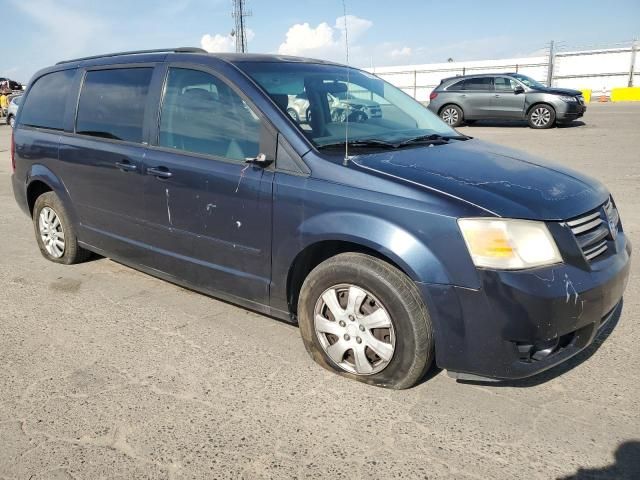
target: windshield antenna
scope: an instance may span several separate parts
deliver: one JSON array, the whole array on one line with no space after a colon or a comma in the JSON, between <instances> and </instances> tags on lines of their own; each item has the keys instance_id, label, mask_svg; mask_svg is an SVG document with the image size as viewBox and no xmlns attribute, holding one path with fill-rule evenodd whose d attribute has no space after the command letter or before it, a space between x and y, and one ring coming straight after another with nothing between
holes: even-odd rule
<instances>
[{"instance_id":1,"label":"windshield antenna","mask_svg":"<svg viewBox=\"0 0 640 480\"><path fill-rule=\"evenodd\" d=\"M348 93L350 82L349 48L348 36L347 19L347 15L346 0L342 0L343 9L344 27L344 33L346 54L347 74L347 100L349 97L349 93ZM343 161L343 165L347 167L349 160L348 152L349 116L349 112L350 111L346 110L345 137L345 156ZM345 106L349 104L346 102Z\"/></svg>"}]
</instances>

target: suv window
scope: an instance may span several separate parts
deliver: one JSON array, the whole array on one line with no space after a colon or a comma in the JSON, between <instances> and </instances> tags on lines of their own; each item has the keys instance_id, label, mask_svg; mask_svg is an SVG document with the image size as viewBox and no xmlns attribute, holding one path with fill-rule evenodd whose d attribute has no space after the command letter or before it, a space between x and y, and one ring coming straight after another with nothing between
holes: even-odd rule
<instances>
[{"instance_id":1,"label":"suv window","mask_svg":"<svg viewBox=\"0 0 640 480\"><path fill-rule=\"evenodd\" d=\"M76 70L65 70L44 75L37 80L30 89L29 93L22 108L22 112L20 116L20 124L36 127L58 130L63 130L65 108L68 96Z\"/></svg>"},{"instance_id":2,"label":"suv window","mask_svg":"<svg viewBox=\"0 0 640 480\"><path fill-rule=\"evenodd\" d=\"M451 91L464 90L465 88L465 80L462 80L455 83L449 87L448 86L447 91Z\"/></svg>"},{"instance_id":3,"label":"suv window","mask_svg":"<svg viewBox=\"0 0 640 480\"><path fill-rule=\"evenodd\" d=\"M513 91L517 85L515 81L509 78L505 77L494 77L494 86L495 90L506 91Z\"/></svg>"},{"instance_id":4,"label":"suv window","mask_svg":"<svg viewBox=\"0 0 640 480\"><path fill-rule=\"evenodd\" d=\"M99 137L141 143L143 139L143 126L146 101L153 70L151 67L87 71L80 96L77 115L76 128L77 133Z\"/></svg>"},{"instance_id":5,"label":"suv window","mask_svg":"<svg viewBox=\"0 0 640 480\"><path fill-rule=\"evenodd\" d=\"M162 108L158 145L194 153L205 154L241 161L258 156L261 124L259 118L237 93L226 84L212 75L202 71L179 68L170 68L166 84Z\"/></svg>"},{"instance_id":6,"label":"suv window","mask_svg":"<svg viewBox=\"0 0 640 480\"><path fill-rule=\"evenodd\" d=\"M465 85L465 90L490 90L493 88L492 83L492 77L477 77L475 78L471 78L466 80Z\"/></svg>"}]
</instances>

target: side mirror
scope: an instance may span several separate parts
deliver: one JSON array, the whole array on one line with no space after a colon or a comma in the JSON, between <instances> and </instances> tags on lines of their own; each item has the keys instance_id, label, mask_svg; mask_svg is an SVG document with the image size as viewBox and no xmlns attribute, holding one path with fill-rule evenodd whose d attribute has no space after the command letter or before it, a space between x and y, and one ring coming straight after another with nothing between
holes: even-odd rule
<instances>
[{"instance_id":1,"label":"side mirror","mask_svg":"<svg viewBox=\"0 0 640 480\"><path fill-rule=\"evenodd\" d=\"M262 167L266 167L273 163L273 160L268 160L265 154L264 153L260 153L255 157L250 157L245 159L245 163L257 165Z\"/></svg>"},{"instance_id":2,"label":"side mirror","mask_svg":"<svg viewBox=\"0 0 640 480\"><path fill-rule=\"evenodd\" d=\"M514 90L514 94L519 95L517 94L521 94L525 92L524 88L520 85L518 85Z\"/></svg>"}]
</instances>

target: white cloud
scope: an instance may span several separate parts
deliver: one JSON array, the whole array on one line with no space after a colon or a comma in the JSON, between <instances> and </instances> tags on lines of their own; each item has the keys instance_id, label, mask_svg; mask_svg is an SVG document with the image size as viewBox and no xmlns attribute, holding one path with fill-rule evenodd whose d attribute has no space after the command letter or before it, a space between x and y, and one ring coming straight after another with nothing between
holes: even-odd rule
<instances>
[{"instance_id":1,"label":"white cloud","mask_svg":"<svg viewBox=\"0 0 640 480\"><path fill-rule=\"evenodd\" d=\"M279 46L278 53L288 55L302 55L336 59L343 59L345 51L344 39L345 31L345 16L337 17L333 27L324 21L313 28L308 22L291 26L287 32L285 41ZM370 21L353 15L347 15L346 19L347 33L350 43L358 40L374 24ZM352 47L357 49L356 44Z\"/></svg>"},{"instance_id":2,"label":"white cloud","mask_svg":"<svg viewBox=\"0 0 640 480\"><path fill-rule=\"evenodd\" d=\"M401 48L392 49L390 53L390 56L394 58L403 57L407 57L412 56L413 52L411 48L407 46L405 46Z\"/></svg>"},{"instance_id":3,"label":"white cloud","mask_svg":"<svg viewBox=\"0 0 640 480\"><path fill-rule=\"evenodd\" d=\"M209 52L231 52L235 51L235 37L230 34L226 35L214 34L216 35L204 34L201 39L201 47ZM251 29L247 29L246 32L247 38L247 42L251 41L255 37L255 33Z\"/></svg>"}]
</instances>

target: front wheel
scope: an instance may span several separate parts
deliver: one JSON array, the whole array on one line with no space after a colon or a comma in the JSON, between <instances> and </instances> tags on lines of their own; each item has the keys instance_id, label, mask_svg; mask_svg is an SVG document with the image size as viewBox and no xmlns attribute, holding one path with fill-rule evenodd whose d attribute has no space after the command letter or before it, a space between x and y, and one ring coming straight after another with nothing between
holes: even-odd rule
<instances>
[{"instance_id":1,"label":"front wheel","mask_svg":"<svg viewBox=\"0 0 640 480\"><path fill-rule=\"evenodd\" d=\"M461 108L455 105L446 105L440 112L440 118L451 127L456 127L460 126L463 122L464 117L463 112Z\"/></svg>"},{"instance_id":2,"label":"front wheel","mask_svg":"<svg viewBox=\"0 0 640 480\"><path fill-rule=\"evenodd\" d=\"M289 108L288 110L287 108L287 114L293 119L295 123L300 123L300 119L298 113L293 108Z\"/></svg>"},{"instance_id":3,"label":"front wheel","mask_svg":"<svg viewBox=\"0 0 640 480\"><path fill-rule=\"evenodd\" d=\"M11 115L8 120L8 123L12 129L13 128L15 127L15 116Z\"/></svg>"},{"instance_id":4,"label":"front wheel","mask_svg":"<svg viewBox=\"0 0 640 480\"><path fill-rule=\"evenodd\" d=\"M555 111L550 105L540 104L531 108L528 115L528 123L531 128L536 129L546 129L551 127L554 125L556 116Z\"/></svg>"},{"instance_id":5,"label":"front wheel","mask_svg":"<svg viewBox=\"0 0 640 480\"><path fill-rule=\"evenodd\" d=\"M377 258L359 253L345 253L333 257L317 266L308 276L303 284L298 304L298 318L301 335L306 348L314 360L326 369L352 379L371 384L396 389L409 388L421 379L432 363L434 352L434 346L431 322L426 308L414 283L396 268Z\"/></svg>"}]
</instances>

